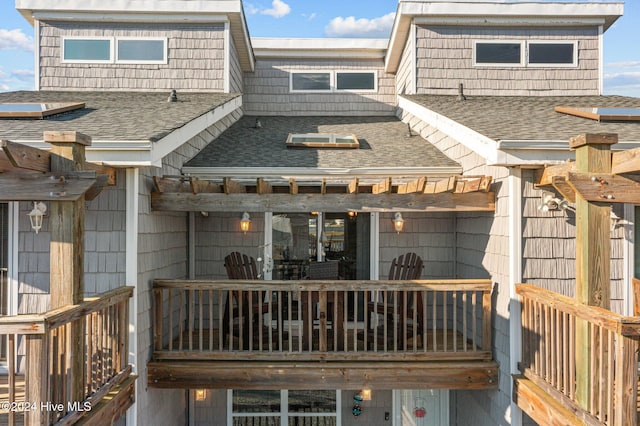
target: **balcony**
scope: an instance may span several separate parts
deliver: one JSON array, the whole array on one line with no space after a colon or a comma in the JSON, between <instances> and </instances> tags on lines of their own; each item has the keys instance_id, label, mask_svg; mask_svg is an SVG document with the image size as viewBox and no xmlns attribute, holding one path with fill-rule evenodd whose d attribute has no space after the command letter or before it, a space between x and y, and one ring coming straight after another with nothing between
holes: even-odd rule
<instances>
[{"instance_id":1,"label":"balcony","mask_svg":"<svg viewBox=\"0 0 640 426\"><path fill-rule=\"evenodd\" d=\"M521 300L522 334L522 361L519 367L521 375L515 377L514 400L528 415L541 424L638 425L638 340L640 336L640 317L625 317L601 308L581 304L575 300L531 285L521 284L516 288ZM576 343L581 333L588 336L589 345L581 346Z\"/></svg>"},{"instance_id":2,"label":"balcony","mask_svg":"<svg viewBox=\"0 0 640 426\"><path fill-rule=\"evenodd\" d=\"M0 317L0 335L8 335L8 370L7 383L0 394L0 402L4 402L0 416L0 423L9 425L24 424L62 424L69 425L81 422L104 424L121 417L134 402L135 394L135 379L128 361L129 313L129 300L133 292L133 287L122 287L93 298L89 298L80 304L63 307L43 314ZM82 339L82 353L73 353L69 350L76 335ZM16 352L17 346L25 349Z\"/></svg>"},{"instance_id":3,"label":"balcony","mask_svg":"<svg viewBox=\"0 0 640 426\"><path fill-rule=\"evenodd\" d=\"M491 358L491 298L492 284L490 280L353 281L349 280L248 281L234 280L208 281L156 280L154 284L154 355L148 366L149 386L164 388L234 388L261 389L277 387L292 389L358 389L365 387L388 389L396 387L423 388L484 389L497 387L497 365Z\"/></svg>"}]
</instances>

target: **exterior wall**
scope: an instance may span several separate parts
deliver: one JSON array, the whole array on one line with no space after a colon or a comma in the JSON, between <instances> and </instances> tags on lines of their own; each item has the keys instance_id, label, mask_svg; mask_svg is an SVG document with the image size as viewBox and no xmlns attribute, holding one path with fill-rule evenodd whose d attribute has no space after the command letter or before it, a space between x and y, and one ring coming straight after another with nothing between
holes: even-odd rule
<instances>
[{"instance_id":1,"label":"exterior wall","mask_svg":"<svg viewBox=\"0 0 640 426\"><path fill-rule=\"evenodd\" d=\"M405 45L396 75L396 95L407 94L414 94L414 88L416 73L412 59L415 52L415 39L409 36Z\"/></svg>"},{"instance_id":2,"label":"exterior wall","mask_svg":"<svg viewBox=\"0 0 640 426\"><path fill-rule=\"evenodd\" d=\"M244 235L240 230L240 220L242 212L228 213L210 213L208 217L196 216L196 234L195 238L196 248L196 279L228 279L223 259L230 253L236 251L256 258L263 257L262 245L264 244L264 215L256 213L251 216L251 230Z\"/></svg>"},{"instance_id":3,"label":"exterior wall","mask_svg":"<svg viewBox=\"0 0 640 426\"><path fill-rule=\"evenodd\" d=\"M532 170L525 170L523 174L523 276L524 282L542 287L571 297L575 297L575 256L576 252L575 227L575 212L570 210L563 211L541 212L537 208L540 203L542 191L533 187L534 178ZM624 302L624 282L623 278L624 264L623 254L624 234L624 226L619 226L614 229L611 236L611 309L616 312L623 312ZM618 216L622 218L622 213L618 211Z\"/></svg>"},{"instance_id":4,"label":"exterior wall","mask_svg":"<svg viewBox=\"0 0 640 426\"><path fill-rule=\"evenodd\" d=\"M393 258L408 252L414 252L422 257L424 264L423 279L449 278L454 277L455 265L454 233L455 227L455 219L453 214L441 213L428 214L424 213L402 213L405 220L403 232L397 233L393 226L391 213L380 214L380 260L379 265L380 279L387 279Z\"/></svg>"},{"instance_id":5,"label":"exterior wall","mask_svg":"<svg viewBox=\"0 0 640 426\"><path fill-rule=\"evenodd\" d=\"M87 204L85 219L85 256L84 263L85 295L90 296L125 285L125 263L126 259L125 248L126 239L125 218L126 213L125 198L125 171L119 171L116 178L117 186L108 187L96 198ZM29 203L20 203L19 227L18 292L18 314L46 312L49 308L50 233L48 228L49 222L45 214L41 231L37 235L31 228L29 219L26 214L34 207Z\"/></svg>"},{"instance_id":6,"label":"exterior wall","mask_svg":"<svg viewBox=\"0 0 640 426\"><path fill-rule=\"evenodd\" d=\"M243 87L243 73L239 62L238 53L233 40L231 40L230 44L230 59L229 63L230 83L230 93L242 93L244 88Z\"/></svg>"},{"instance_id":7,"label":"exterior wall","mask_svg":"<svg viewBox=\"0 0 640 426\"><path fill-rule=\"evenodd\" d=\"M465 95L494 95L499 96L512 95L539 95L556 96L599 95L599 70L598 31L596 27L539 28L427 26L422 25L417 28L416 36L417 50L417 94L457 94L459 82L464 85ZM473 40L578 40L578 68L556 67L515 67L473 66Z\"/></svg>"},{"instance_id":8,"label":"exterior wall","mask_svg":"<svg viewBox=\"0 0 640 426\"><path fill-rule=\"evenodd\" d=\"M223 92L224 28L223 24L132 24L99 22L101 23L89 23L52 21L40 23L39 55L40 59L40 90L100 90L109 89L118 90L167 91L174 89L181 91L201 91ZM168 38L168 64L95 64L61 63L61 36L139 36L152 37L156 36Z\"/></svg>"},{"instance_id":9,"label":"exterior wall","mask_svg":"<svg viewBox=\"0 0 640 426\"><path fill-rule=\"evenodd\" d=\"M510 423L511 379L509 367L509 299L508 202L508 171L505 167L486 166L484 159L452 138L405 112L399 111L402 120L409 123L415 131L451 158L461 164L466 175L492 175L494 182L493 188L496 193L496 213L478 212L456 213L456 278L491 278L494 283L492 323L494 358L499 363L499 389L490 391L456 391L451 394L455 412L451 414L458 424L471 424L481 426L505 425Z\"/></svg>"},{"instance_id":10,"label":"exterior wall","mask_svg":"<svg viewBox=\"0 0 640 426\"><path fill-rule=\"evenodd\" d=\"M152 281L156 278L186 278L188 271L188 215L184 213L150 211L150 195L153 188L153 176L178 175L183 164L194 156L205 146L241 117L241 112L236 110L189 141L163 159L163 167L159 169L147 169L140 172L139 192L138 281L136 287L138 301L137 324L137 348L138 382L136 400L138 408L137 423L141 425L170 424L183 424L186 407L186 393L182 390L168 390L147 388L147 373L146 366L153 352L152 307Z\"/></svg>"},{"instance_id":11,"label":"exterior wall","mask_svg":"<svg viewBox=\"0 0 640 426\"><path fill-rule=\"evenodd\" d=\"M244 73L245 91L243 97L244 109L247 115L355 115L359 116L374 115L393 115L395 111L395 76L384 73L384 65L382 60L305 60L280 59L276 60L256 60L255 73ZM307 70L378 70L378 93L353 93L347 92L325 93L289 93L289 71L304 71Z\"/></svg>"},{"instance_id":12,"label":"exterior wall","mask_svg":"<svg viewBox=\"0 0 640 426\"><path fill-rule=\"evenodd\" d=\"M359 403L363 413L357 417L353 417L352 412L354 401L353 397L358 391L348 390L342 390L341 395L342 406L341 415L341 426L356 426L365 424L368 426L391 426L391 420L385 420L385 413L389 413L389 419L392 418L393 399L391 390L373 390L371 400L369 401L363 401Z\"/></svg>"}]
</instances>

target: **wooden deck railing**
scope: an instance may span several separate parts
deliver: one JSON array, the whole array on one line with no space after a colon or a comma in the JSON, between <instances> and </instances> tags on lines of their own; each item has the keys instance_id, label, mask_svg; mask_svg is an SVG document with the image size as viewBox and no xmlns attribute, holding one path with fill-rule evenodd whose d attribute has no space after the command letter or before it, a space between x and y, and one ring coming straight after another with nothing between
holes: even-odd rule
<instances>
[{"instance_id":1,"label":"wooden deck railing","mask_svg":"<svg viewBox=\"0 0 640 426\"><path fill-rule=\"evenodd\" d=\"M638 359L638 341L640 334L640 318L625 317L601 308L583 305L575 300L532 285L521 284L516 287L521 300L522 334L522 361L520 368L523 375L585 420L586 424L635 425L637 413ZM577 353L584 350L591 383L586 400L581 402L576 384L580 382L576 375L576 358L582 356ZM582 327L590 334L591 348L579 348L576 344L577 327Z\"/></svg>"},{"instance_id":2,"label":"wooden deck railing","mask_svg":"<svg viewBox=\"0 0 640 426\"><path fill-rule=\"evenodd\" d=\"M155 280L154 285L154 359L263 360L448 360L491 359L491 298L492 284L490 280L350 281L245 281L233 280L209 281Z\"/></svg>"},{"instance_id":3,"label":"wooden deck railing","mask_svg":"<svg viewBox=\"0 0 640 426\"><path fill-rule=\"evenodd\" d=\"M131 368L128 364L129 307L128 303L133 291L133 287L122 287L88 299L78 305L67 306L38 315L20 315L0 318L0 334L9 335L8 364L9 377L8 402L13 404L8 411L8 425L15 425L16 417L24 415L25 422L29 424L72 424L93 407L108 393L131 375ZM85 331L84 354L69 353L66 349L70 342L70 329L72 325ZM21 366L26 380L25 401L16 400L16 374ZM81 375L73 375L72 362L80 362L83 367ZM16 354L17 342L23 342L24 352ZM82 391L79 397L72 395L73 389L81 387ZM15 359L20 363L16 369Z\"/></svg>"}]
</instances>

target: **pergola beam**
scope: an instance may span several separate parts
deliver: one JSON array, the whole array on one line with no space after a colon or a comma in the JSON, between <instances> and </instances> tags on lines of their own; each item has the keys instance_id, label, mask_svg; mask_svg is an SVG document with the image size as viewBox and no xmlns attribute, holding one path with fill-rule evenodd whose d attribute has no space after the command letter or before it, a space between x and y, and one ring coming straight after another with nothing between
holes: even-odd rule
<instances>
[{"instance_id":1,"label":"pergola beam","mask_svg":"<svg viewBox=\"0 0 640 426\"><path fill-rule=\"evenodd\" d=\"M449 192L436 194L361 194L317 194L307 193L294 195L277 193L269 194L211 194L165 193L155 192L151 194L152 209L166 211L197 211L220 212L238 211L257 212L279 211L298 212L320 211L339 212L357 211L380 212L393 212L398 211L417 212L478 211L495 211L495 194L491 192L474 192L459 194Z\"/></svg>"}]
</instances>

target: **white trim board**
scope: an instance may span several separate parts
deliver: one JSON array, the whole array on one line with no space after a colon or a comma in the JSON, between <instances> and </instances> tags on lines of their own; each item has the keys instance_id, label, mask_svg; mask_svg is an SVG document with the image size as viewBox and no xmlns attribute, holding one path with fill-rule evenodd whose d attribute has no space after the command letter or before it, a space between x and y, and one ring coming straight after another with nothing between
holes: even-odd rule
<instances>
[{"instance_id":1,"label":"white trim board","mask_svg":"<svg viewBox=\"0 0 640 426\"><path fill-rule=\"evenodd\" d=\"M125 277L126 285L134 286L133 296L130 300L129 313L129 345L128 362L132 365L134 374L138 374L138 330L137 326L138 312L138 290L137 286L138 278L138 262L139 202L139 170L134 168L126 169L126 239L125 243L126 249L126 256ZM126 415L127 425L135 426L137 423L137 403L135 402L127 411ZM142 391L141 386L136 386L136 393L139 395ZM139 397L134 398L138 401Z\"/></svg>"}]
</instances>

